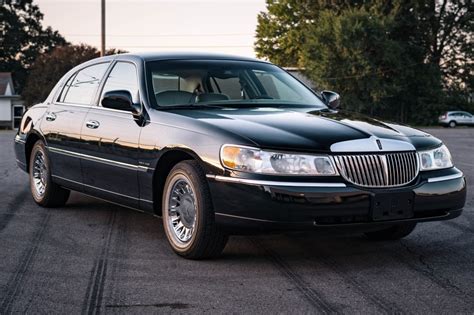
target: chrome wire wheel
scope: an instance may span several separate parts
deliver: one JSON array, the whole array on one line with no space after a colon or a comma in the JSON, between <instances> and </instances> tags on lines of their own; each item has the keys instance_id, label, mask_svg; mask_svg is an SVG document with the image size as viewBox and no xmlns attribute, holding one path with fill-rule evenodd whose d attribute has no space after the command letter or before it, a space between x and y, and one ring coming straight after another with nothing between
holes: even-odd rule
<instances>
[{"instance_id":1,"label":"chrome wire wheel","mask_svg":"<svg viewBox=\"0 0 474 315\"><path fill-rule=\"evenodd\" d=\"M194 190L189 180L184 175L178 174L169 185L172 188L168 190L167 222L168 229L176 245L180 247L187 246L191 241L196 229L197 217L197 203Z\"/></svg>"},{"instance_id":2,"label":"chrome wire wheel","mask_svg":"<svg viewBox=\"0 0 474 315\"><path fill-rule=\"evenodd\" d=\"M48 171L47 166L45 159L44 153L39 149L35 154L33 162L32 177L33 182L36 194L40 197L44 196L47 186Z\"/></svg>"}]
</instances>

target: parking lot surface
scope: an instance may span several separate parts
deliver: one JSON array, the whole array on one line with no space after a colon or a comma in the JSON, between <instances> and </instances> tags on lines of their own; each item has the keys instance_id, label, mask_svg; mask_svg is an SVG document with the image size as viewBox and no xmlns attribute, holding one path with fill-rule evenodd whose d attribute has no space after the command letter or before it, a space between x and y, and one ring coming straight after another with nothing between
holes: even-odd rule
<instances>
[{"instance_id":1,"label":"parking lot surface","mask_svg":"<svg viewBox=\"0 0 474 315\"><path fill-rule=\"evenodd\" d=\"M13 132L0 131L0 314L15 313L201 313L385 313L474 313L474 157L474 128L425 130L445 141L453 155L456 166L465 172L468 183L468 199L463 215L451 221L418 224L416 231L402 241L370 242L360 235L343 233L338 231L231 237L222 258L209 261L190 261L177 257L168 246L160 219L75 193L64 208L46 209L38 207L30 196L27 175L16 167L13 149Z\"/></svg>"}]
</instances>

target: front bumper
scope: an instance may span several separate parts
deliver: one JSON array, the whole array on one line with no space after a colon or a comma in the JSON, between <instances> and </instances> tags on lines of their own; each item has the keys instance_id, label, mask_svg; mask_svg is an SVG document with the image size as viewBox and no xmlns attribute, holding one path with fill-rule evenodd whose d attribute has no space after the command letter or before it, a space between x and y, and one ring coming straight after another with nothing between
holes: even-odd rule
<instances>
[{"instance_id":1,"label":"front bumper","mask_svg":"<svg viewBox=\"0 0 474 315\"><path fill-rule=\"evenodd\" d=\"M312 229L316 227L353 226L374 226L414 221L418 222L451 219L460 215L466 199L466 183L461 171L453 167L449 169L421 173L413 184L406 187L383 189L369 189L358 187L344 181L323 183L273 182L249 178L242 180L238 178L207 175L216 217L216 222L223 227L237 231L245 229L270 229L299 230ZM406 210L398 212L398 208ZM396 212L391 213L390 208Z\"/></svg>"}]
</instances>

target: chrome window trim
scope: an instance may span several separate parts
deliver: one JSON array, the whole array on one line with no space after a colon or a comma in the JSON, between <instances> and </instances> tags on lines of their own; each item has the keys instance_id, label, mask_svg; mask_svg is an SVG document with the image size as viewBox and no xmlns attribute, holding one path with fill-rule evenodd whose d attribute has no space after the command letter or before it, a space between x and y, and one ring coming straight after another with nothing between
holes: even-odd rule
<instances>
[{"instance_id":1,"label":"chrome window trim","mask_svg":"<svg viewBox=\"0 0 474 315\"><path fill-rule=\"evenodd\" d=\"M73 103L58 102L54 102L55 105L69 106L80 107L90 109L99 109L113 112L120 113L124 113L132 115L132 113L131 111L119 110L110 108L106 108L101 106L95 105L85 105Z\"/></svg>"},{"instance_id":2,"label":"chrome window trim","mask_svg":"<svg viewBox=\"0 0 474 315\"><path fill-rule=\"evenodd\" d=\"M91 161L109 165L128 169L141 171L142 172L153 171L156 169L140 165L135 165L131 164L107 159L93 156L75 152L61 149L53 147L48 147L48 150L51 152L69 156L78 158L82 158Z\"/></svg>"},{"instance_id":3,"label":"chrome window trim","mask_svg":"<svg viewBox=\"0 0 474 315\"><path fill-rule=\"evenodd\" d=\"M461 172L461 173L450 175L443 176L437 177L433 177L427 179L428 183L438 182L450 180L461 178L465 175Z\"/></svg>"},{"instance_id":4,"label":"chrome window trim","mask_svg":"<svg viewBox=\"0 0 474 315\"><path fill-rule=\"evenodd\" d=\"M208 174L207 173L206 177L221 182L225 182L243 184L249 185L274 186L299 187L320 187L335 188L340 187L338 188L346 187L346 184L342 183L329 183L307 182L291 182L279 181L261 180L257 180L241 178L224 176Z\"/></svg>"},{"instance_id":5,"label":"chrome window trim","mask_svg":"<svg viewBox=\"0 0 474 315\"><path fill-rule=\"evenodd\" d=\"M65 106L71 106L85 108L89 109L95 105L86 105L73 103L59 102L55 102L52 104L56 105Z\"/></svg>"}]
</instances>

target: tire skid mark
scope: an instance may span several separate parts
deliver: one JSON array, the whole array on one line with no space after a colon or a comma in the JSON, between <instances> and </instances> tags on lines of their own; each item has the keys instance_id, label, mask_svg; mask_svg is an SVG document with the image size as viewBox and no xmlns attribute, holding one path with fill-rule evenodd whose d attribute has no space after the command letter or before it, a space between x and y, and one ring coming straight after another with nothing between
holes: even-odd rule
<instances>
[{"instance_id":1,"label":"tire skid mark","mask_svg":"<svg viewBox=\"0 0 474 315\"><path fill-rule=\"evenodd\" d=\"M260 240L253 237L248 240L258 249L264 252L266 259L270 261L278 270L280 273L292 283L309 304L319 311L324 314L337 314L341 313L339 310L312 288L310 284L308 283L284 261L282 257L272 250L262 244Z\"/></svg>"},{"instance_id":2,"label":"tire skid mark","mask_svg":"<svg viewBox=\"0 0 474 315\"><path fill-rule=\"evenodd\" d=\"M450 294L456 297L462 296L465 298L470 298L470 295L454 284L447 278L436 274L435 269L431 265L427 263L424 255L419 253L411 248L410 246L401 240L400 239L400 243L405 250L411 255L417 257L418 261L424 267L420 267L404 258L400 255L392 254L393 257L406 266L412 270L422 275L440 287L445 290Z\"/></svg>"},{"instance_id":3,"label":"tire skid mark","mask_svg":"<svg viewBox=\"0 0 474 315\"><path fill-rule=\"evenodd\" d=\"M8 314L12 313L13 304L18 296L21 292L25 281L25 276L27 275L29 268L33 265L46 231L51 215L52 214L49 211L43 216L40 225L27 249L20 259L20 263L7 284L7 288L1 303L0 306L0 314Z\"/></svg>"},{"instance_id":4,"label":"tire skid mark","mask_svg":"<svg viewBox=\"0 0 474 315\"><path fill-rule=\"evenodd\" d=\"M117 286L118 284L119 278L122 273L120 269L122 266L122 260L127 259L128 237L128 232L129 212L122 212L117 224L117 238L114 245L114 253L117 255L113 262L110 275L110 296L107 298L112 302L110 304L116 305L120 304L117 302L118 298L117 297L119 289Z\"/></svg>"},{"instance_id":5,"label":"tire skid mark","mask_svg":"<svg viewBox=\"0 0 474 315\"><path fill-rule=\"evenodd\" d=\"M0 214L0 232L5 229L13 218L15 214L15 213L26 201L29 194L29 188L27 185L23 190L16 195L13 200L9 201L7 205L7 212L5 213Z\"/></svg>"},{"instance_id":6,"label":"tire skid mark","mask_svg":"<svg viewBox=\"0 0 474 315\"><path fill-rule=\"evenodd\" d=\"M102 245L102 249L99 257L95 259L94 266L92 270L86 292L86 296L82 308L82 314L99 314L102 302L106 277L108 266L108 258L109 252L113 231L114 224L117 216L117 210L113 210L108 220L106 234Z\"/></svg>"},{"instance_id":7,"label":"tire skid mark","mask_svg":"<svg viewBox=\"0 0 474 315\"><path fill-rule=\"evenodd\" d=\"M460 224L456 222L450 221L443 221L442 223L456 229L466 233L474 234L474 228L473 228L469 226L465 226Z\"/></svg>"},{"instance_id":8,"label":"tire skid mark","mask_svg":"<svg viewBox=\"0 0 474 315\"><path fill-rule=\"evenodd\" d=\"M396 304L391 301L381 297L376 293L372 289L369 285L358 281L348 272L342 269L337 262L329 258L323 258L322 261L324 265L325 265L339 276L346 282L350 284L356 291L374 305L384 312L388 314L406 314L407 312L399 308Z\"/></svg>"},{"instance_id":9,"label":"tire skid mark","mask_svg":"<svg viewBox=\"0 0 474 315\"><path fill-rule=\"evenodd\" d=\"M318 261L331 270L346 282L368 301L377 307L382 311L387 314L403 314L408 313L401 309L395 304L391 301L384 299L374 292L370 285L357 281L349 272L340 267L340 264L336 261L330 258L330 253L325 253L322 249L318 249L318 253L322 254L317 256ZM302 247L302 251L307 251L307 248ZM295 244L299 244L302 242L295 242Z\"/></svg>"}]
</instances>

